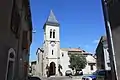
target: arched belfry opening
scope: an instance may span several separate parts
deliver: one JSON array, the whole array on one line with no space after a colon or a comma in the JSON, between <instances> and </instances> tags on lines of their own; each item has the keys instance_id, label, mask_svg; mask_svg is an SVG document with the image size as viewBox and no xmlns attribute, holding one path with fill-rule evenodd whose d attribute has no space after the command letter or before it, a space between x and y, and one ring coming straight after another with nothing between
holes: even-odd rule
<instances>
[{"instance_id":1,"label":"arched belfry opening","mask_svg":"<svg viewBox=\"0 0 120 80\"><path fill-rule=\"evenodd\" d=\"M56 73L56 66L54 62L52 62L50 63L49 74L50 76L53 75L57 74Z\"/></svg>"}]
</instances>

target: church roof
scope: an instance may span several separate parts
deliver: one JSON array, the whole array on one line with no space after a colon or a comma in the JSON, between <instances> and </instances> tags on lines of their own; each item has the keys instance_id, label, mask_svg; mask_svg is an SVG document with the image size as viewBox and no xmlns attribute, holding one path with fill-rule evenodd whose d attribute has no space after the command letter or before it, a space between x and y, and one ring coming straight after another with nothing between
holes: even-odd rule
<instances>
[{"instance_id":1,"label":"church roof","mask_svg":"<svg viewBox=\"0 0 120 80\"><path fill-rule=\"evenodd\" d=\"M84 50L77 48L61 48L61 50L68 51L76 51L80 52Z\"/></svg>"},{"instance_id":2,"label":"church roof","mask_svg":"<svg viewBox=\"0 0 120 80\"><path fill-rule=\"evenodd\" d=\"M59 23L56 18L52 10L51 10L49 15L45 24L49 25L58 26L59 26Z\"/></svg>"},{"instance_id":3,"label":"church roof","mask_svg":"<svg viewBox=\"0 0 120 80\"><path fill-rule=\"evenodd\" d=\"M106 36L102 36L101 39L102 41L106 41L107 39L107 37Z\"/></svg>"},{"instance_id":4,"label":"church roof","mask_svg":"<svg viewBox=\"0 0 120 80\"><path fill-rule=\"evenodd\" d=\"M85 55L92 55L92 54L83 50L79 48L61 48L62 51L75 52L81 52Z\"/></svg>"},{"instance_id":5,"label":"church roof","mask_svg":"<svg viewBox=\"0 0 120 80\"><path fill-rule=\"evenodd\" d=\"M84 51L78 48L69 48L68 52L69 51L81 51L79 52Z\"/></svg>"},{"instance_id":6,"label":"church roof","mask_svg":"<svg viewBox=\"0 0 120 80\"><path fill-rule=\"evenodd\" d=\"M50 12L49 18L48 16L47 22L55 23L59 23L58 22L52 10Z\"/></svg>"}]
</instances>

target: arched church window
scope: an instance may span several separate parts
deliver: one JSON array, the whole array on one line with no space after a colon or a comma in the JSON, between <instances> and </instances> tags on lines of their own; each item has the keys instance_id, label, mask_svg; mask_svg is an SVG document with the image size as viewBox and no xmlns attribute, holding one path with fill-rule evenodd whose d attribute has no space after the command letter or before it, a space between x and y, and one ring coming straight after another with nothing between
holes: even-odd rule
<instances>
[{"instance_id":1,"label":"arched church window","mask_svg":"<svg viewBox=\"0 0 120 80\"><path fill-rule=\"evenodd\" d=\"M64 55L64 53L62 53L62 58Z\"/></svg>"},{"instance_id":2,"label":"arched church window","mask_svg":"<svg viewBox=\"0 0 120 80\"><path fill-rule=\"evenodd\" d=\"M15 52L13 48L10 48L8 52L8 57L7 66L6 75L6 79L4 80L13 80L14 75L14 71L15 61Z\"/></svg>"},{"instance_id":3,"label":"arched church window","mask_svg":"<svg viewBox=\"0 0 120 80\"><path fill-rule=\"evenodd\" d=\"M53 49L52 51L52 56L53 54Z\"/></svg>"},{"instance_id":4,"label":"arched church window","mask_svg":"<svg viewBox=\"0 0 120 80\"><path fill-rule=\"evenodd\" d=\"M50 29L50 38L52 38L52 29Z\"/></svg>"},{"instance_id":5,"label":"arched church window","mask_svg":"<svg viewBox=\"0 0 120 80\"><path fill-rule=\"evenodd\" d=\"M55 38L55 30L53 30L53 38Z\"/></svg>"}]
</instances>

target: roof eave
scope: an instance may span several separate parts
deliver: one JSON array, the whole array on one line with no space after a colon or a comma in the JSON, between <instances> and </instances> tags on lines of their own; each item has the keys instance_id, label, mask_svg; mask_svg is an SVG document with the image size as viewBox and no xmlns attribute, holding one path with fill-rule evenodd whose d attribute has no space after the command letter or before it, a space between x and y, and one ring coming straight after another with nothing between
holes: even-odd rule
<instances>
[{"instance_id":1,"label":"roof eave","mask_svg":"<svg viewBox=\"0 0 120 80\"><path fill-rule=\"evenodd\" d=\"M43 27L44 30L45 28L45 26L48 25L58 27L61 25L58 23L46 22Z\"/></svg>"}]
</instances>

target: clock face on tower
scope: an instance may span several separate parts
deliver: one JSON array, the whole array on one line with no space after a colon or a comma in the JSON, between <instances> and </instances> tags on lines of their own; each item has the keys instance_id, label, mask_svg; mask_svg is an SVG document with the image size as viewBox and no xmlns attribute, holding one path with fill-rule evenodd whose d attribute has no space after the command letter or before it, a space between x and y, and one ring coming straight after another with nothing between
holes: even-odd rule
<instances>
[{"instance_id":1,"label":"clock face on tower","mask_svg":"<svg viewBox=\"0 0 120 80\"><path fill-rule=\"evenodd\" d=\"M55 42L51 42L51 46L54 47L55 46Z\"/></svg>"}]
</instances>

